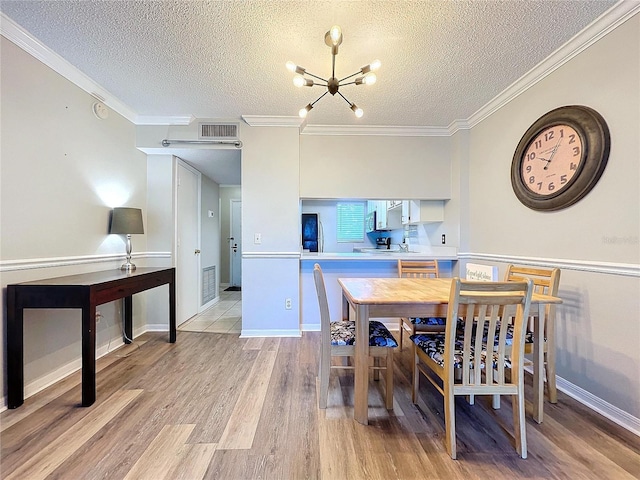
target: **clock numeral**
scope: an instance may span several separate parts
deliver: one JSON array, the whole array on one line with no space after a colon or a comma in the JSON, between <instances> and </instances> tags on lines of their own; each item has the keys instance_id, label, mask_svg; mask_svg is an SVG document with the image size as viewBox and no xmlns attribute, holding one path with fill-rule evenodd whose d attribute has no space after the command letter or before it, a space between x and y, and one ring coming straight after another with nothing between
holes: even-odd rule
<instances>
[{"instance_id":1,"label":"clock numeral","mask_svg":"<svg viewBox=\"0 0 640 480\"><path fill-rule=\"evenodd\" d=\"M536 149L538 149L542 147L542 140L536 140L535 145L534 145Z\"/></svg>"},{"instance_id":2,"label":"clock numeral","mask_svg":"<svg viewBox=\"0 0 640 480\"><path fill-rule=\"evenodd\" d=\"M536 155L536 153L534 152L532 152L527 155L527 160L529 161L535 159Z\"/></svg>"},{"instance_id":3,"label":"clock numeral","mask_svg":"<svg viewBox=\"0 0 640 480\"><path fill-rule=\"evenodd\" d=\"M530 176L529 179L529 183L531 184L535 183L535 176Z\"/></svg>"},{"instance_id":4,"label":"clock numeral","mask_svg":"<svg viewBox=\"0 0 640 480\"><path fill-rule=\"evenodd\" d=\"M571 134L570 136L569 134L569 144L575 143L575 139L576 135L575 134Z\"/></svg>"},{"instance_id":5,"label":"clock numeral","mask_svg":"<svg viewBox=\"0 0 640 480\"><path fill-rule=\"evenodd\" d=\"M530 173L532 169L531 165L527 165L526 170L527 173Z\"/></svg>"},{"instance_id":6,"label":"clock numeral","mask_svg":"<svg viewBox=\"0 0 640 480\"><path fill-rule=\"evenodd\" d=\"M563 138L564 138L564 129L560 129L560 137Z\"/></svg>"},{"instance_id":7,"label":"clock numeral","mask_svg":"<svg viewBox=\"0 0 640 480\"><path fill-rule=\"evenodd\" d=\"M555 186L553 182L550 182L547 187L549 191L553 191L555 188Z\"/></svg>"},{"instance_id":8,"label":"clock numeral","mask_svg":"<svg viewBox=\"0 0 640 480\"><path fill-rule=\"evenodd\" d=\"M577 164L572 162L571 161L570 168L572 170L577 170Z\"/></svg>"},{"instance_id":9,"label":"clock numeral","mask_svg":"<svg viewBox=\"0 0 640 480\"><path fill-rule=\"evenodd\" d=\"M541 190L542 188L542 184L543 186L542 182L540 182L536 185L538 185L538 190Z\"/></svg>"},{"instance_id":10,"label":"clock numeral","mask_svg":"<svg viewBox=\"0 0 640 480\"><path fill-rule=\"evenodd\" d=\"M553 139L554 137L554 131L552 130L546 133L545 134L545 141L549 141Z\"/></svg>"},{"instance_id":11,"label":"clock numeral","mask_svg":"<svg viewBox=\"0 0 640 480\"><path fill-rule=\"evenodd\" d=\"M576 156L580 155L580 148L578 147L573 147L574 156Z\"/></svg>"},{"instance_id":12,"label":"clock numeral","mask_svg":"<svg viewBox=\"0 0 640 480\"><path fill-rule=\"evenodd\" d=\"M565 175L561 175L560 179L560 183L563 184L565 184L567 181L567 176Z\"/></svg>"}]
</instances>

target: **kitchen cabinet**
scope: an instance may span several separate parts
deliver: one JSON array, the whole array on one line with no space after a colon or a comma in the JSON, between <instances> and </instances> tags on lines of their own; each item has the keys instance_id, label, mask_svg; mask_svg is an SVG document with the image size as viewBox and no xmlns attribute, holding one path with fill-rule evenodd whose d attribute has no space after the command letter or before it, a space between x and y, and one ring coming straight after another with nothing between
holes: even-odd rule
<instances>
[{"instance_id":1,"label":"kitchen cabinet","mask_svg":"<svg viewBox=\"0 0 640 480\"><path fill-rule=\"evenodd\" d=\"M402 202L402 210L401 223L404 225L408 224L429 223L441 222L444 221L444 200L406 200Z\"/></svg>"}]
</instances>

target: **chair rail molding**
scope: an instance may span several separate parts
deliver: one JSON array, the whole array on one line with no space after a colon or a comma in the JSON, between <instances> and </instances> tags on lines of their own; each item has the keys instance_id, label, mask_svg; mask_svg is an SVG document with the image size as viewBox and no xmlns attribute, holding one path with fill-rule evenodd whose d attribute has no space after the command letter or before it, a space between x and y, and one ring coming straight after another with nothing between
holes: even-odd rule
<instances>
[{"instance_id":1,"label":"chair rail molding","mask_svg":"<svg viewBox=\"0 0 640 480\"><path fill-rule=\"evenodd\" d=\"M636 277L640 277L640 264L626 263L617 263L598 261L563 259L509 255L485 253L461 252L457 254L460 260L477 261L489 261L505 263L514 263L545 267L558 267L562 269L594 273Z\"/></svg>"},{"instance_id":2,"label":"chair rail molding","mask_svg":"<svg viewBox=\"0 0 640 480\"><path fill-rule=\"evenodd\" d=\"M120 261L126 257L122 254L104 254L100 255L92 255L27 259L4 260L0 262L0 272L4 272L45 268L61 267L73 265L87 264ZM142 252L134 253L132 257L138 259L165 258L171 258L171 252Z\"/></svg>"}]
</instances>

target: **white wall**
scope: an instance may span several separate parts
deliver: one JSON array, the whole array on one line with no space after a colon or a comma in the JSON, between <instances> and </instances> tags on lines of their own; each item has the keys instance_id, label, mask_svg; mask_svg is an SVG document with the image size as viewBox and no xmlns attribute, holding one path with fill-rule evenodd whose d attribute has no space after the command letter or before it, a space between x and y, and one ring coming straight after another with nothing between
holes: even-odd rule
<instances>
[{"instance_id":1,"label":"white wall","mask_svg":"<svg viewBox=\"0 0 640 480\"><path fill-rule=\"evenodd\" d=\"M135 132L132 124L112 111L107 119L99 119L91 112L95 99L2 37L1 42L1 164L0 195L2 283L3 293L7 284L83 272L118 268L124 259L125 247L122 237L107 234L110 208L123 205L142 208L146 215L146 156L134 148ZM25 312L25 391L28 395L80 366L81 327L79 310L30 310ZM104 316L97 329L97 351L102 354L109 345L118 345L120 340L120 301L98 307ZM140 329L146 322L145 302L142 294L134 297L134 328ZM146 251L146 235L133 235L134 262L143 266L144 260L134 256ZM6 318L4 293L2 297L3 339ZM2 390L6 376L5 356L3 351ZM4 340L0 347L4 351Z\"/></svg>"},{"instance_id":2,"label":"white wall","mask_svg":"<svg viewBox=\"0 0 640 480\"><path fill-rule=\"evenodd\" d=\"M299 335L299 251L300 212L299 201L299 137L297 129L278 127L250 127L243 124L241 130L244 145L242 153L242 237L243 241L242 280L243 299L242 312L242 336ZM254 244L254 233L260 233L262 238L261 244ZM292 301L292 309L285 310L285 301L289 297Z\"/></svg>"},{"instance_id":3,"label":"white wall","mask_svg":"<svg viewBox=\"0 0 640 480\"><path fill-rule=\"evenodd\" d=\"M640 259L640 45L640 15L636 15L473 128L470 135L468 180L462 177L461 184L469 184L469 199L462 209L469 212L469 259L494 259L504 273L504 263L518 259L547 265L564 264L560 285L560 295L566 302L559 309L557 367L559 376L638 419L640 415L640 281L636 273ZM569 208L555 212L536 212L521 205L513 193L510 181L510 168L513 154L522 135L537 118L556 107L572 104L587 105L600 112L608 124L611 135L611 151L608 164L600 181L584 199Z\"/></svg>"},{"instance_id":4,"label":"white wall","mask_svg":"<svg viewBox=\"0 0 640 480\"><path fill-rule=\"evenodd\" d=\"M201 182L201 269L216 265L216 286L220 285L221 245L220 213L220 188L218 184L202 174ZM213 211L215 216L212 218L208 216L208 211Z\"/></svg>"},{"instance_id":5,"label":"white wall","mask_svg":"<svg viewBox=\"0 0 640 480\"><path fill-rule=\"evenodd\" d=\"M300 198L330 198L391 199L449 199L451 194L450 137L408 137L300 135Z\"/></svg>"}]
</instances>

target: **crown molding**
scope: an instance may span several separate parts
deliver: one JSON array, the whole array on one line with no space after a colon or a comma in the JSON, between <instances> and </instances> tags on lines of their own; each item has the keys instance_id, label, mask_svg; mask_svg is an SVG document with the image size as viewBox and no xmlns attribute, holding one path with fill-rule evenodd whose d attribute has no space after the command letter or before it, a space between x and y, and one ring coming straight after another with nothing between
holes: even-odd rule
<instances>
[{"instance_id":1,"label":"crown molding","mask_svg":"<svg viewBox=\"0 0 640 480\"><path fill-rule=\"evenodd\" d=\"M562 66L583 51L640 11L640 2L625 0L620 0L619 2L573 37L544 60L513 83L472 115L467 122L470 128L476 125L488 117Z\"/></svg>"},{"instance_id":2,"label":"crown molding","mask_svg":"<svg viewBox=\"0 0 640 480\"><path fill-rule=\"evenodd\" d=\"M137 115L134 111L101 86L62 57L47 47L18 24L4 14L0 12L0 34L74 84L102 102L134 124Z\"/></svg>"},{"instance_id":3,"label":"crown molding","mask_svg":"<svg viewBox=\"0 0 640 480\"><path fill-rule=\"evenodd\" d=\"M163 116L141 115L137 115L134 123L137 125L175 125L186 126L191 124L197 118L192 115L176 116Z\"/></svg>"},{"instance_id":4,"label":"crown molding","mask_svg":"<svg viewBox=\"0 0 640 480\"><path fill-rule=\"evenodd\" d=\"M279 116L257 115L241 115L242 119L250 126L255 127L291 127L300 128L305 121L299 117L289 116Z\"/></svg>"},{"instance_id":5,"label":"crown molding","mask_svg":"<svg viewBox=\"0 0 640 480\"><path fill-rule=\"evenodd\" d=\"M368 135L371 136L412 136L416 137L425 136L450 136L451 133L447 127L411 126L388 126L366 125L307 125L301 132L302 135L331 135L335 136L339 135L350 136Z\"/></svg>"}]
</instances>

